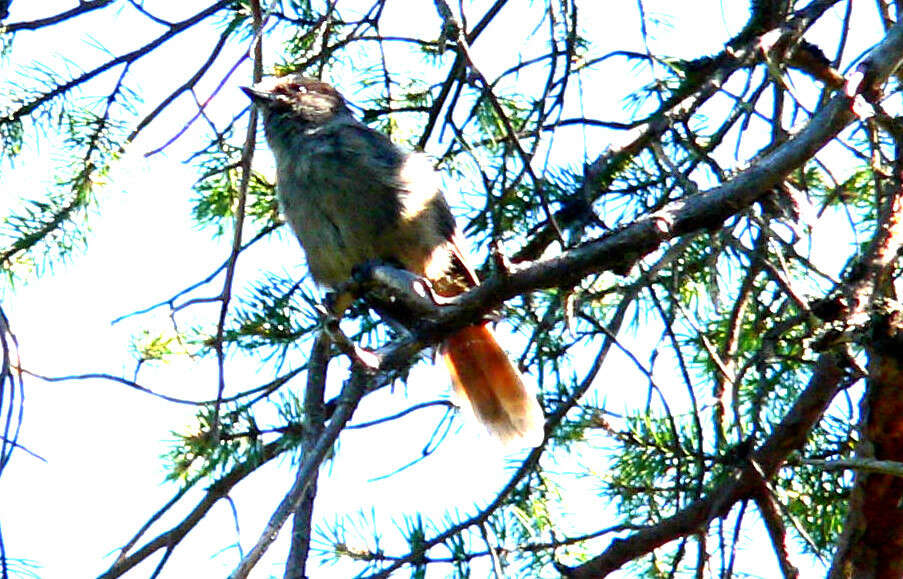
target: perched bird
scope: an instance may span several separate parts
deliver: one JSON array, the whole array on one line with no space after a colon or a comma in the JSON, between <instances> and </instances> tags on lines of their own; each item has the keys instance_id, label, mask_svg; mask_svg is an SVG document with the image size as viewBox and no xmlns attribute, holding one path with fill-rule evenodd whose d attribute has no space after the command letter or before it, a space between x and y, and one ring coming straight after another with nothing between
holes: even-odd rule
<instances>
[{"instance_id":1,"label":"perched bird","mask_svg":"<svg viewBox=\"0 0 903 579\"><path fill-rule=\"evenodd\" d=\"M440 188L439 176L426 156L401 150L384 135L356 120L342 95L329 84L296 74L267 78L252 87L242 87L261 111L268 143L275 156L277 171L277 195L281 208L304 249L311 274L320 285L333 289L350 278L355 266L376 261L399 266L429 281L437 296L456 296L479 282L460 252L456 224ZM540 405L525 387L522 377L499 345L489 327L484 323L464 328L447 338L440 347L457 393L469 402L477 418L503 442L535 446L542 443L544 418Z\"/></svg>"}]
</instances>

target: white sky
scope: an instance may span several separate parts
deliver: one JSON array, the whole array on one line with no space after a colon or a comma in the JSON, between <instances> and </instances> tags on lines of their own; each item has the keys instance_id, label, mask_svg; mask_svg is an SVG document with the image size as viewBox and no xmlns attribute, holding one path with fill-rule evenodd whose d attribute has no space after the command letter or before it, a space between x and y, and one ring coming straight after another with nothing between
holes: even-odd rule
<instances>
[{"instance_id":1,"label":"white sky","mask_svg":"<svg viewBox=\"0 0 903 579\"><path fill-rule=\"evenodd\" d=\"M3 305L21 345L25 367L50 376L100 371L131 377L135 363L128 351L129 337L142 327L165 327L165 316L151 315L111 327L112 318L166 298L205 275L228 254L229 236L211 240L211 230L199 230L190 223L192 168L180 162L196 143L193 132L165 154L146 159L141 154L165 141L194 112L184 103L125 155L101 196L100 213L92 216L88 251L54 267L52 273L3 291ZM105 381L49 383L29 379L21 443L47 460L42 463L20 451L0 479L0 519L8 556L36 561L38 576L48 578L91 577L108 568L116 549L177 489L174 484L162 484L165 471L159 457L169 449L172 431L182 431L193 422L194 409L172 405ZM327 519L373 506L381 522L404 513L438 515L451 506L467 511L490 500L511 475L510 465L471 423L453 433L432 458L389 479L370 483L369 478L387 473L416 457L441 411L430 411L378 428L344 433L339 457L321 479L317 511ZM659 45L686 58L715 53L745 20L745 3L697 1L684 2L680 8L693 14L654 28ZM229 505L221 501L174 553L164 577L224 577L238 561L235 549L216 553L235 538ZM284 458L237 488L232 496L239 510L242 546L249 548L293 479L294 467ZM639 25L624 26L624 21L636 22L636 4L586 1L580 5L589 40L611 48L638 47ZM140 381L159 391L201 400L215 395L215 367L209 363L142 370ZM16 163L16 171L4 171L5 202L15 204L17 194L30 195L55 168L52 139L44 139L39 150L29 149ZM436 397L435 386L448 380L421 366L412 374L409 391L382 392L368 401L355 420ZM296 271L302 255L288 235L243 257L238 283L253 279L257 266ZM156 95L167 93L164 79L178 82L198 65L192 42L186 39L163 61L146 71L149 82L140 88ZM99 40L116 54L136 46L136 38L157 33L128 25L128 7L111 23L109 9L94 17L93 29L118 31ZM50 51L83 63L82 57L106 58L72 27L58 27L59 40ZM388 3L408 25L437 27L431 1ZM72 2L19 2L13 2L10 23L71 8ZM21 33L15 40L13 61L48 54L45 33ZM594 103L605 118L623 120L623 91L607 85ZM218 111L236 111L245 98L235 87L250 78L248 67L242 68L215 103ZM251 576L281 576L287 547L284 534ZM750 548L741 570L769 577L777 572L768 547L764 556ZM615 355L604 376L612 385L645 379ZM488 77L503 64L492 57L497 45L474 47ZM630 394L624 388L603 390L612 409L632 407ZM253 366L234 368L233 386L263 382ZM673 8L670 2L645 2L651 17ZM341 567L328 567L312 573L312 577L344 577ZM594 485L584 481L567 490L591 498ZM225 66L237 59L243 48L232 43L226 51ZM180 2L180 14L192 13L202 2ZM213 73L201 86L202 96L220 77ZM587 512L597 513L601 503L587 502ZM147 576L153 568L146 565L132 577ZM631 16L609 15L614 5ZM590 143L591 150L600 151L607 143ZM147 95L145 103L152 106L158 98ZM4 64L0 75L13 68Z\"/></svg>"}]
</instances>

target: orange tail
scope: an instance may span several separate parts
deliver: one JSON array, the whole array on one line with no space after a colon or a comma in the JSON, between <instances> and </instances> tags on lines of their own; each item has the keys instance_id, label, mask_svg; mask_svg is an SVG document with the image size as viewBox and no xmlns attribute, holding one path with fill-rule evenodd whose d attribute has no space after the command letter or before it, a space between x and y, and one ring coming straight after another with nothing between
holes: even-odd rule
<instances>
[{"instance_id":1,"label":"orange tail","mask_svg":"<svg viewBox=\"0 0 903 579\"><path fill-rule=\"evenodd\" d=\"M519 373L500 346L488 326L483 324L465 328L451 336L442 344L441 351L452 378L453 385L459 396L469 401L478 420L505 444L512 443L539 447L544 438L544 418L542 410L535 397L527 391Z\"/></svg>"}]
</instances>

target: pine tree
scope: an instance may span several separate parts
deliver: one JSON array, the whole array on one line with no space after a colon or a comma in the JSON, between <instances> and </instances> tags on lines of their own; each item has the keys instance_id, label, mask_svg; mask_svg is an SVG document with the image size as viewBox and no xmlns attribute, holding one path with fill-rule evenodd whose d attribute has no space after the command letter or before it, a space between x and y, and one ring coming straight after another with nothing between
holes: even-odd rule
<instances>
[{"instance_id":1,"label":"pine tree","mask_svg":"<svg viewBox=\"0 0 903 579\"><path fill-rule=\"evenodd\" d=\"M54 265L86 255L91 224L104 218L106 186L117 163L136 142L150 155L181 146L196 174L192 219L226 251L195 283L119 319L135 324L133 377L100 370L94 376L196 406L196 423L166 455L174 497L166 505L147 504L148 517L101 576L120 577L153 560L154 576L166 576L170 556L212 508L273 463L283 462L267 528L243 531L232 577L248 577L279 533L290 536L285 577L328 576L331 566L348 576L604 576L619 569L638 576L731 577L744 540L765 541L784 577L796 577L818 562L833 577L903 574L903 441L897 435L903 425L903 310L896 292L903 238L903 140L898 73L903 54L899 4L829 0L686 4L640 2L616 9L574 0L490 3L218 0L192 12L164 3L92 0L53 15L9 1L0 10L6 74L0 81L0 167L11 174L38 142L53 150L58 172L11 204L0 229L0 259L8 295L29 290L25 280L53 275ZM359 298L341 321L329 317L296 249L284 267L262 267L258 258L288 236L277 207L272 169L257 114L236 88L287 71L331 80L365 121L405 147L431 154L477 261L482 284L448 305L434 306L377 276L356 284ZM409 379L413 370L432 363L430 349L454 328L492 318L526 376L535 383L547 418L544 445L519 455L492 499L439 515L368 512L321 513L316 508L345 431L386 429L412 415L425 417L405 434L423 446L411 464L436 460L461 421L441 388ZM17 359L14 327L37 322L0 312L0 475L27 441L18 440L24 393L40 384L40 371ZM86 61L28 56L17 49L27 34L54 45L57 33L103 40L93 17L138 19L145 30L126 48ZM172 359L214 364L215 384L200 384L171 371L179 395L142 379L150 367L159 379ZM383 322L370 306L381 298L420 308L404 328ZM186 78L169 78L165 65L187 37L199 66ZM722 11L723 27L706 38L687 37L696 10ZM394 387L412 396L406 407L369 404ZM140 327L147 315L164 310L173 322L165 332ZM24 564L0 542L3 576ZM169 138L156 148L141 140L151 129Z\"/></svg>"}]
</instances>

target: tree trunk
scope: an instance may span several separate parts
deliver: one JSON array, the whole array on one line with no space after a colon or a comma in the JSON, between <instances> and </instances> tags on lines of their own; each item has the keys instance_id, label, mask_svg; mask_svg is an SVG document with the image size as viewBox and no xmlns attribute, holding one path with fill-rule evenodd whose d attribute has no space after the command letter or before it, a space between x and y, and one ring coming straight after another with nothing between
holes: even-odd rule
<instances>
[{"instance_id":1,"label":"tree trunk","mask_svg":"<svg viewBox=\"0 0 903 579\"><path fill-rule=\"evenodd\" d=\"M860 472L856 477L851 496L846 524L829 575L830 579L852 578L903 578L903 478L887 474ZM862 439L856 454L863 458L903 462L903 330L903 312L884 313L872 326L872 334L869 346L869 377L866 394L862 402Z\"/></svg>"}]
</instances>

